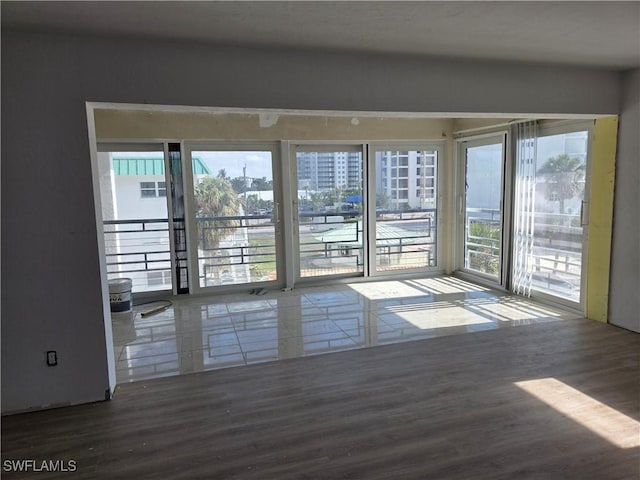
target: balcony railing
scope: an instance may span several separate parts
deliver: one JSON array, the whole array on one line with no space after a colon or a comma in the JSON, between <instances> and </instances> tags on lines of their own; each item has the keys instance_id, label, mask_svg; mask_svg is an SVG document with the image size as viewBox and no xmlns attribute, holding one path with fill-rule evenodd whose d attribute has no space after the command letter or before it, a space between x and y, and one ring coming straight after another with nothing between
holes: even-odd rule
<instances>
[{"instance_id":1,"label":"balcony railing","mask_svg":"<svg viewBox=\"0 0 640 480\"><path fill-rule=\"evenodd\" d=\"M275 226L271 215L249 216L197 218L201 247L207 245L206 234L217 229L221 231L217 247L198 248L201 285L241 284L276 279L276 255ZM164 219L105 220L104 229L106 261L109 278L132 277L134 291L162 290L171 288L172 274L168 221ZM356 210L333 212L300 211L300 265L304 277L361 271L363 267L362 228L361 212ZM574 297L579 293L581 273L582 227L576 225L576 216L553 214L538 214L535 225L536 239L529 262L534 289L560 291ZM376 212L378 229L377 234L377 269L388 270L435 266L437 229L436 209L418 211L380 210ZM468 265L495 265L497 275L500 251L499 210L477 210L467 221L483 225L490 234L466 236ZM345 229L345 236L340 237L338 229ZM233 222L236 226L230 231L228 222ZM326 233L332 230L338 233L333 237ZM385 227L391 227L383 234Z\"/></svg>"},{"instance_id":2,"label":"balcony railing","mask_svg":"<svg viewBox=\"0 0 640 480\"><path fill-rule=\"evenodd\" d=\"M574 215L547 213L537 213L534 220L534 242L528 265L532 276L533 289L549 291L573 298L578 297L581 277L581 263L583 232L579 222L579 216ZM467 208L466 239L465 255L467 267L489 274L498 275L501 239L500 220L500 211L496 209L481 209ZM473 232L483 232L483 234L473 234Z\"/></svg>"},{"instance_id":3,"label":"balcony railing","mask_svg":"<svg viewBox=\"0 0 640 480\"><path fill-rule=\"evenodd\" d=\"M252 215L248 216L205 217L196 219L199 238L198 259L201 286L239 284L276 279L276 236L272 215ZM110 220L104 222L104 232L107 270L109 278L127 277L132 279L134 292L170 289L172 285L170 234L167 219L136 219L132 220ZM299 212L299 220L301 228L300 243L301 269L311 276L361 270L363 265L361 212L357 210L332 212ZM376 241L380 267L386 269L411 268L413 263L423 266L434 266L436 255L436 233L435 210L416 212L386 210L377 212L377 224L397 228L397 235L387 233ZM354 235L340 238L322 237L331 229L347 228ZM207 237L216 238L217 245L210 242Z\"/></svg>"},{"instance_id":4,"label":"balcony railing","mask_svg":"<svg viewBox=\"0 0 640 480\"><path fill-rule=\"evenodd\" d=\"M276 280L276 238L274 220L271 214L260 215L213 217L197 217L199 280L201 286L231 285Z\"/></svg>"},{"instance_id":5,"label":"balcony railing","mask_svg":"<svg viewBox=\"0 0 640 480\"><path fill-rule=\"evenodd\" d=\"M172 284L168 219L136 219L134 220L109 220L103 222L107 271L109 279L126 277L132 279L133 292L170 289Z\"/></svg>"}]
</instances>

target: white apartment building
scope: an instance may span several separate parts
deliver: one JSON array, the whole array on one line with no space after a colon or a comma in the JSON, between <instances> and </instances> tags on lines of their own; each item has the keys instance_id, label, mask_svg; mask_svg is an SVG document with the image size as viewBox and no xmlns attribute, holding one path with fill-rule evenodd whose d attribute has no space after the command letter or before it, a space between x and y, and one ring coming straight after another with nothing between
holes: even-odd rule
<instances>
[{"instance_id":1,"label":"white apartment building","mask_svg":"<svg viewBox=\"0 0 640 480\"><path fill-rule=\"evenodd\" d=\"M437 189L437 151L419 151L391 151L379 152L376 156L376 189L381 207L396 210L435 208ZM336 188L347 189L362 189L362 155L358 152L297 152L298 185L316 191L324 191Z\"/></svg>"},{"instance_id":2,"label":"white apartment building","mask_svg":"<svg viewBox=\"0 0 640 480\"><path fill-rule=\"evenodd\" d=\"M335 188L344 189L362 189L362 154L358 152L297 152L298 184L300 188L306 187L311 190L318 191L327 191Z\"/></svg>"},{"instance_id":3,"label":"white apartment building","mask_svg":"<svg viewBox=\"0 0 640 480\"><path fill-rule=\"evenodd\" d=\"M401 210L435 208L437 192L437 152L432 150L416 150L412 151L392 151L378 152L376 156L376 189L380 206L384 209Z\"/></svg>"},{"instance_id":4,"label":"white apartment building","mask_svg":"<svg viewBox=\"0 0 640 480\"><path fill-rule=\"evenodd\" d=\"M99 152L100 178L105 250L109 278L132 278L134 291L145 291L171 288L172 282L168 220L167 189L164 160L162 154L134 156L126 152ZM193 171L196 178L200 178L211 173L205 163L194 157Z\"/></svg>"}]
</instances>

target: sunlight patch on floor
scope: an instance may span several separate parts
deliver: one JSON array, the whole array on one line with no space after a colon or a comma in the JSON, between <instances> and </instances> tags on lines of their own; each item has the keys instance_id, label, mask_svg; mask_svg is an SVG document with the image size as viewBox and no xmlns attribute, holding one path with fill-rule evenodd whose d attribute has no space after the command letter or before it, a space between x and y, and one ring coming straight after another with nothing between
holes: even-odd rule
<instances>
[{"instance_id":1,"label":"sunlight patch on floor","mask_svg":"<svg viewBox=\"0 0 640 480\"><path fill-rule=\"evenodd\" d=\"M383 280L300 288L285 292L273 290L259 296L239 292L222 296L184 296L172 299L171 307L144 318L137 309L125 318L113 318L114 353L118 383L214 369L400 342L503 328L571 318L569 314L500 292L482 287L451 277L407 280Z\"/></svg>"},{"instance_id":2,"label":"sunlight patch on floor","mask_svg":"<svg viewBox=\"0 0 640 480\"><path fill-rule=\"evenodd\" d=\"M632 448L640 446L640 422L633 419L579 391L554 378L545 378L518 382L514 382L516 386L542 401L560 413L577 422L594 433L620 448Z\"/></svg>"},{"instance_id":3,"label":"sunlight patch on floor","mask_svg":"<svg viewBox=\"0 0 640 480\"><path fill-rule=\"evenodd\" d=\"M395 314L405 321L421 329L447 328L452 327L473 325L487 323L493 323L490 319L473 313L461 307L451 306L432 310L425 314L425 311L396 311Z\"/></svg>"},{"instance_id":4,"label":"sunlight patch on floor","mask_svg":"<svg viewBox=\"0 0 640 480\"><path fill-rule=\"evenodd\" d=\"M490 289L467 282L454 277L434 277L432 278L419 279L409 281L409 283L422 287L435 294L442 294L465 293L488 291Z\"/></svg>"},{"instance_id":5,"label":"sunlight patch on floor","mask_svg":"<svg viewBox=\"0 0 640 480\"><path fill-rule=\"evenodd\" d=\"M413 287L402 281L382 281L380 282L354 283L348 284L350 288L357 292L361 295L370 300L382 300L400 298L408 298L428 295L431 293L425 290Z\"/></svg>"},{"instance_id":6,"label":"sunlight patch on floor","mask_svg":"<svg viewBox=\"0 0 640 480\"><path fill-rule=\"evenodd\" d=\"M537 308L533 307L530 302L523 302L510 298L497 301L488 301L484 299L478 301L470 300L467 303L467 308L471 310L475 310L497 320L506 321L538 319L548 317L556 317L561 316L560 312L549 309Z\"/></svg>"}]
</instances>

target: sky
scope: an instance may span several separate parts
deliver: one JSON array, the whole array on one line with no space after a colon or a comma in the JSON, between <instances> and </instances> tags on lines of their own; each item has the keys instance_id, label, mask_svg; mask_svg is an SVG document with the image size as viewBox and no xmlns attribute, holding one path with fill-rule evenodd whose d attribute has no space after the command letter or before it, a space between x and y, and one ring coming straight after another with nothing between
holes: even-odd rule
<instances>
[{"instance_id":1,"label":"sky","mask_svg":"<svg viewBox=\"0 0 640 480\"><path fill-rule=\"evenodd\" d=\"M267 151L230 151L222 152L218 151L214 152L210 151L192 151L192 157L197 157L204 161L214 176L221 169L225 169L227 176L232 178L243 176L243 167L246 166L246 176L250 178L259 178L266 177L267 180L272 180L272 171L271 152Z\"/></svg>"}]
</instances>

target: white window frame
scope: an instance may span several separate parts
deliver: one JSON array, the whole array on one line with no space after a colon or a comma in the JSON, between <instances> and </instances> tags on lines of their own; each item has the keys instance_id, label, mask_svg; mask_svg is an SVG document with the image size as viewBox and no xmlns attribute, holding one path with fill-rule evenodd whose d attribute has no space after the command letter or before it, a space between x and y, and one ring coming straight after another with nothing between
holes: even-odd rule
<instances>
[{"instance_id":1,"label":"white window frame","mask_svg":"<svg viewBox=\"0 0 640 480\"><path fill-rule=\"evenodd\" d=\"M96 141L96 153L119 152L148 152L153 151L162 152L165 169L165 185L169 187L168 164L168 158L167 147L169 143L181 143L177 140L150 141L147 139L128 139L124 140L114 139L104 139L106 140ZM136 298L142 298L152 297L162 293L170 292L175 295L177 280L175 277L175 251L173 235L173 219L170 188L166 188L166 199L167 205L169 240L172 278L170 288L163 290L157 290L150 292L136 292ZM103 236L103 226L99 223L99 234ZM100 203L96 205L101 209L101 201L99 191L98 192L98 199ZM148 199L158 197L145 197ZM102 215L100 219L102 222Z\"/></svg>"},{"instance_id":2,"label":"white window frame","mask_svg":"<svg viewBox=\"0 0 640 480\"><path fill-rule=\"evenodd\" d=\"M509 278L508 271L511 248L511 218L511 159L510 134L508 130L499 130L494 132L457 138L455 144L455 209L452 216L452 222L455 218L454 240L454 265L456 273L473 281L493 287L497 287L505 289ZM500 201L501 221L501 228L499 266L497 278L465 267L465 236L466 186L466 148L468 147L498 144L500 139L503 146L503 153L501 177L501 197Z\"/></svg>"},{"instance_id":3,"label":"white window frame","mask_svg":"<svg viewBox=\"0 0 640 480\"><path fill-rule=\"evenodd\" d=\"M292 201L291 220L293 225L292 250L288 250L292 255L293 280L295 284L305 284L321 282L331 279L349 279L360 278L369 276L367 269L369 255L367 241L363 241L363 258L364 262L363 271L352 274L333 274L310 277L301 277L300 272L299 225L299 215L297 193L297 167L296 152L360 152L362 156L363 194L363 200L366 196L367 188L367 152L368 144L360 141L288 141L289 151L289 169L291 173L291 181L289 185ZM363 225L367 224L369 212L363 211Z\"/></svg>"},{"instance_id":4,"label":"white window frame","mask_svg":"<svg viewBox=\"0 0 640 480\"><path fill-rule=\"evenodd\" d=\"M373 238L375 245L376 231L376 213L375 198L376 194L375 159L376 152L383 151L395 151L432 150L437 152L435 173L436 177L436 265L422 268L412 268L388 271L376 271L376 247L370 249L369 262L370 276L381 277L387 277L426 273L433 274L439 274L444 273L445 269L444 261L445 257L443 245L446 235L444 231L445 227L444 215L446 211L445 205L446 201L444 195L448 160L446 156L446 141L432 141L426 140L422 141L396 142L378 141L369 143L368 160L368 189L369 195L368 212L373 221L368 224L369 238ZM407 193L416 188L408 183ZM407 166L398 168L407 168L409 172L411 167Z\"/></svg>"},{"instance_id":5,"label":"white window frame","mask_svg":"<svg viewBox=\"0 0 640 480\"><path fill-rule=\"evenodd\" d=\"M594 124L593 120L584 121L582 120L565 120L561 121L544 124L538 126L538 131L537 138L571 133L581 131L587 131L586 162L585 173L584 201L587 205L587 210L584 215L587 220L583 227L580 292L579 301L575 302L568 299L540 291L532 289L530 297L541 302L551 304L556 304L574 310L579 310L582 315L586 308L586 295L587 281L589 224L588 215L588 205L590 201L591 191L592 144L593 142L593 130Z\"/></svg>"},{"instance_id":6,"label":"white window frame","mask_svg":"<svg viewBox=\"0 0 640 480\"><path fill-rule=\"evenodd\" d=\"M283 223L287 223L283 218L282 204L283 194L283 175L281 149L281 142L265 142L243 141L224 142L220 141L184 141L183 146L182 164L185 199L185 220L187 243L187 255L189 267L189 282L190 294L200 294L208 292L230 292L242 290L249 286L261 286L272 288L279 288L285 285L285 275L284 262L285 250L283 236ZM193 151L262 151L271 152L271 156L273 180L275 231L276 265L277 279L274 281L200 287L198 257L198 243L197 226L195 220L195 205L193 191L194 180L192 164L192 155Z\"/></svg>"}]
</instances>

